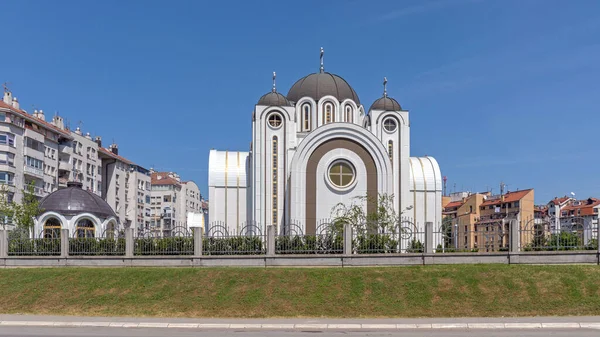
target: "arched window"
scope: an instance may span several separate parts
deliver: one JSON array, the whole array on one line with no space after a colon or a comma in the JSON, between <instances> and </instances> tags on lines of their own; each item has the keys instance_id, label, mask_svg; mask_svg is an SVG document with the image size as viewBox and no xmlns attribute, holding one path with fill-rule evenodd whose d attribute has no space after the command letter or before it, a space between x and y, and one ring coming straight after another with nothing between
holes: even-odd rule
<instances>
[{"instance_id":1,"label":"arched window","mask_svg":"<svg viewBox=\"0 0 600 337\"><path fill-rule=\"evenodd\" d=\"M59 220L55 218L49 218L44 224L44 228L43 237L46 238L59 238L60 236L61 224Z\"/></svg>"},{"instance_id":2,"label":"arched window","mask_svg":"<svg viewBox=\"0 0 600 337\"><path fill-rule=\"evenodd\" d=\"M393 165L393 144L392 140L389 140L388 143L388 154L390 159Z\"/></svg>"},{"instance_id":3,"label":"arched window","mask_svg":"<svg viewBox=\"0 0 600 337\"><path fill-rule=\"evenodd\" d=\"M324 124L326 124L331 123L335 121L334 116L333 110L333 106L331 103L327 103L324 105L323 118Z\"/></svg>"},{"instance_id":4,"label":"arched window","mask_svg":"<svg viewBox=\"0 0 600 337\"><path fill-rule=\"evenodd\" d=\"M310 104L307 103L302 106L302 117L303 115L302 122L302 131L310 131L311 127L311 113Z\"/></svg>"},{"instance_id":5,"label":"arched window","mask_svg":"<svg viewBox=\"0 0 600 337\"><path fill-rule=\"evenodd\" d=\"M278 137L274 135L272 142L272 224L275 225L277 224L278 214Z\"/></svg>"},{"instance_id":6,"label":"arched window","mask_svg":"<svg viewBox=\"0 0 600 337\"><path fill-rule=\"evenodd\" d=\"M345 121L351 123L353 123L353 119L352 108L350 105L346 105L345 110Z\"/></svg>"},{"instance_id":7,"label":"arched window","mask_svg":"<svg viewBox=\"0 0 600 337\"><path fill-rule=\"evenodd\" d=\"M82 219L77 222L76 228L76 232L75 233L77 238L91 238L95 237L95 227L92 221L88 219Z\"/></svg>"}]
</instances>

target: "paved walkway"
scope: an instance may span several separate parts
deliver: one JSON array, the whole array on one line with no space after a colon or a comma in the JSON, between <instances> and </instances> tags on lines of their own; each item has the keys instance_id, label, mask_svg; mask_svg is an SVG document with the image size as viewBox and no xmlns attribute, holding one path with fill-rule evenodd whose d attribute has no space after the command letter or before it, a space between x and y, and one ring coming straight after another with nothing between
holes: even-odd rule
<instances>
[{"instance_id":1,"label":"paved walkway","mask_svg":"<svg viewBox=\"0 0 600 337\"><path fill-rule=\"evenodd\" d=\"M600 329L600 317L544 317L522 318L438 318L416 319L320 319L316 318L296 319L194 319L172 318L138 318L116 317L37 316L29 315L0 315L0 326L77 327L107 327L130 328L166 328L189 329L211 329L224 330L235 329L286 330L381 330L446 329Z\"/></svg>"}]
</instances>

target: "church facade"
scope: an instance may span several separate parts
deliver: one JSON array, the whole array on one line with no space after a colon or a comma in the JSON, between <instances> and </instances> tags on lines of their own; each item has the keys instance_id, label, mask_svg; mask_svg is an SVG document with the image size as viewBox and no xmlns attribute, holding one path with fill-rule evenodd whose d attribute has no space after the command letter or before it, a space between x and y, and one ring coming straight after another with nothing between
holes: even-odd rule
<instances>
[{"instance_id":1,"label":"church facade","mask_svg":"<svg viewBox=\"0 0 600 337\"><path fill-rule=\"evenodd\" d=\"M322 57L320 71L301 78L293 85L285 96L276 90L274 73L272 90L260 98L254 108L252 119L252 140L249 152L221 151L211 150L209 160L209 221L207 229L216 224L227 228L229 234L240 233L246 224L254 224L266 232L266 226L275 225L278 233L283 233L290 224L298 225L305 234L315 234L320 222L332 217L332 207L341 202L350 205L357 196L377 197L382 194L393 195L395 212L410 218L419 231L423 229L425 222L433 222L437 227L442 221L442 178L439 166L434 157L410 157L410 129L409 112L387 93L385 79L383 96L374 101L366 111L353 88L340 76L324 71ZM366 212L374 211L375 203L366 203Z\"/></svg>"}]
</instances>

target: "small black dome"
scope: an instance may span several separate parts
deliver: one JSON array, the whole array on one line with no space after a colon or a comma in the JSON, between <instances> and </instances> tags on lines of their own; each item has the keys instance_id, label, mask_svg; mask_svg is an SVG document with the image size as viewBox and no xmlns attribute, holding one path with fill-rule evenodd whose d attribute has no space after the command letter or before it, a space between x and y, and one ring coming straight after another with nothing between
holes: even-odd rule
<instances>
[{"instance_id":1,"label":"small black dome","mask_svg":"<svg viewBox=\"0 0 600 337\"><path fill-rule=\"evenodd\" d=\"M344 79L337 75L326 72L314 73L304 77L299 80L292 86L287 95L287 99L293 102L296 102L303 97L310 97L317 101L323 97L329 95L336 97L340 102L346 99L351 99L358 105L360 105L360 101L358 96L354 90Z\"/></svg>"},{"instance_id":2,"label":"small black dome","mask_svg":"<svg viewBox=\"0 0 600 337\"><path fill-rule=\"evenodd\" d=\"M373 103L369 109L369 111L374 110L394 111L398 111L402 110L401 106L400 105L395 99L385 96L378 99Z\"/></svg>"},{"instance_id":3,"label":"small black dome","mask_svg":"<svg viewBox=\"0 0 600 337\"><path fill-rule=\"evenodd\" d=\"M291 104L286 97L281 94L277 92L272 91L262 96L259 100L257 104L257 105L272 106L291 106Z\"/></svg>"},{"instance_id":4,"label":"small black dome","mask_svg":"<svg viewBox=\"0 0 600 337\"><path fill-rule=\"evenodd\" d=\"M86 212L104 218L117 217L114 211L105 200L93 193L81 188L81 183L69 183L67 188L60 189L48 195L42 199L39 206L43 212L52 211L65 215L75 215Z\"/></svg>"}]
</instances>

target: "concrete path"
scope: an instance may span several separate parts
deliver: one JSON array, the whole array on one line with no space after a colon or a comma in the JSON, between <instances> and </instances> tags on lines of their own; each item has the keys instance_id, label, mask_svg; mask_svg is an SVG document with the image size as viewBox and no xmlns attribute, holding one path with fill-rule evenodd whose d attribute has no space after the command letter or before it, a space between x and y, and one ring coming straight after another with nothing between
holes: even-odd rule
<instances>
[{"instance_id":1,"label":"concrete path","mask_svg":"<svg viewBox=\"0 0 600 337\"><path fill-rule=\"evenodd\" d=\"M159 329L141 328L73 327L0 327L0 337L139 337L189 337L196 336L219 337L315 337L315 331L294 330L290 331L280 330L207 330L185 329ZM412 337L422 336L437 337L512 337L516 336L523 337L545 337L549 336L558 337L598 337L598 330L582 329L527 329L523 330L513 329L478 330L460 329L443 330L419 329L397 331L353 331L331 330L318 332L318 336L329 337L389 337L393 336Z\"/></svg>"},{"instance_id":2,"label":"concrete path","mask_svg":"<svg viewBox=\"0 0 600 337\"><path fill-rule=\"evenodd\" d=\"M108 328L144 328L214 330L263 330L318 331L369 331L444 330L510 330L517 329L521 330L590 329L600 330L600 317L546 317L524 318L467 318L399 319L193 319L159 318L94 317L48 316L14 315L0 315L0 328L7 327L85 327Z\"/></svg>"}]
</instances>

